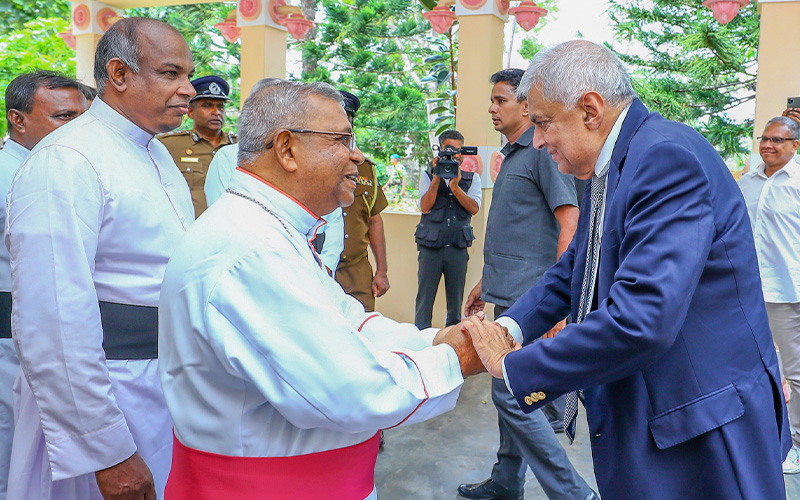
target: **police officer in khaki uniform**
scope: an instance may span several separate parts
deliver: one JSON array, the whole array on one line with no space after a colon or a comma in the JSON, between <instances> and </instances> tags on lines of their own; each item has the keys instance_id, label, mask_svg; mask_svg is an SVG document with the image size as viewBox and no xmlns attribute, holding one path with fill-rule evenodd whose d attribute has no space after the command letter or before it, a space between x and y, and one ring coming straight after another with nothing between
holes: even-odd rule
<instances>
[{"instance_id":1,"label":"police officer in khaki uniform","mask_svg":"<svg viewBox=\"0 0 800 500\"><path fill-rule=\"evenodd\" d=\"M190 130L169 133L157 137L167 148L186 179L190 189L197 218L207 207L204 191L204 186L209 165L217 150L226 145L237 142L235 134L223 132L225 104L228 100L229 84L220 77L211 75L198 78L191 82L197 93L190 101L188 116L194 123L194 127Z\"/></svg>"},{"instance_id":2,"label":"police officer in khaki uniform","mask_svg":"<svg viewBox=\"0 0 800 500\"><path fill-rule=\"evenodd\" d=\"M344 248L335 277L346 293L360 301L364 306L366 311L373 311L376 297L382 296L389 288L387 272L386 245L383 224L380 213L389 205L377 180L375 164L366 159L358 168L354 203L349 207L343 208L344 228L345 233ZM351 122L360 106L360 102L356 96L344 91L340 91L345 99L345 109ZM375 275L368 259L367 245L371 246L376 262Z\"/></svg>"}]
</instances>

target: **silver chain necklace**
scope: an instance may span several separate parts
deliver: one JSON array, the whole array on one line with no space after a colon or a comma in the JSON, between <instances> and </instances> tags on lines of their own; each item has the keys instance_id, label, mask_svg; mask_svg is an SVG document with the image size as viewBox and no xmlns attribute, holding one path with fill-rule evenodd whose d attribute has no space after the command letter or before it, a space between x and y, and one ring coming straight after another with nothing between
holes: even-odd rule
<instances>
[{"instance_id":1,"label":"silver chain necklace","mask_svg":"<svg viewBox=\"0 0 800 500\"><path fill-rule=\"evenodd\" d=\"M273 211L261 202L254 198L238 192L228 188L226 192L242 198L252 202L261 207L265 211L274 217L282 226L287 232L287 233L291 234L288 228L280 216L279 216Z\"/></svg>"}]
</instances>

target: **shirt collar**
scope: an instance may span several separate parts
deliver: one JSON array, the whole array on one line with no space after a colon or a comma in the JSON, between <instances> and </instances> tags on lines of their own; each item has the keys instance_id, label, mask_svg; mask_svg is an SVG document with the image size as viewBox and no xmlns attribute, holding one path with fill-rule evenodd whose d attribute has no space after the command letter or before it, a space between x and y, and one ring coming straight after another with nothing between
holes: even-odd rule
<instances>
[{"instance_id":1,"label":"shirt collar","mask_svg":"<svg viewBox=\"0 0 800 500\"><path fill-rule=\"evenodd\" d=\"M798 158L795 156L785 165L780 169L773 174L773 176L784 172L791 178L793 178L800 175L800 164L798 164ZM758 165L756 169L756 175L766 179L767 177L765 171L766 166L763 162Z\"/></svg>"},{"instance_id":2,"label":"shirt collar","mask_svg":"<svg viewBox=\"0 0 800 500\"><path fill-rule=\"evenodd\" d=\"M30 151L26 148L20 144L9 138L4 144L2 150L6 152L16 159L20 161L20 163L26 159Z\"/></svg>"},{"instance_id":3,"label":"shirt collar","mask_svg":"<svg viewBox=\"0 0 800 500\"><path fill-rule=\"evenodd\" d=\"M625 118L631 106L629 103L621 113L616 120L601 150L594 169L595 174L599 177L603 175L608 169L615 145L618 138Z\"/></svg>"},{"instance_id":4,"label":"shirt collar","mask_svg":"<svg viewBox=\"0 0 800 500\"><path fill-rule=\"evenodd\" d=\"M292 196L282 191L267 181L252 173L241 168L236 168L229 184L230 189L251 197L275 211L276 215L293 227L300 233L305 235L308 241L312 240L321 226L326 223L325 219L319 217Z\"/></svg>"},{"instance_id":5,"label":"shirt collar","mask_svg":"<svg viewBox=\"0 0 800 500\"><path fill-rule=\"evenodd\" d=\"M93 101L92 105L87 113L90 113L102 121L143 147L147 147L149 142L155 137L126 118L107 104L103 102L101 98L98 98Z\"/></svg>"}]
</instances>

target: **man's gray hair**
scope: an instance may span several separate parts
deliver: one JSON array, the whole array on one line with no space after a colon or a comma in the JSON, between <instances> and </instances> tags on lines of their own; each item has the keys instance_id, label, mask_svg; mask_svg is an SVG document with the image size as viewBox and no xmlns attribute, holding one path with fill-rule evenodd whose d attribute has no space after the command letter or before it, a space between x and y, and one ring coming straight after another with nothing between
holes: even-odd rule
<instances>
[{"instance_id":1,"label":"man's gray hair","mask_svg":"<svg viewBox=\"0 0 800 500\"><path fill-rule=\"evenodd\" d=\"M154 19L138 17L132 17L120 20L112 25L101 38L96 49L94 65L94 76L96 83L96 88L99 95L103 95L107 83L110 77L107 70L107 64L111 59L118 58L134 72L140 72L140 61L142 53L138 38L139 30L146 25L156 24L165 26L179 33L166 23Z\"/></svg>"},{"instance_id":2,"label":"man's gray hair","mask_svg":"<svg viewBox=\"0 0 800 500\"><path fill-rule=\"evenodd\" d=\"M765 124L764 131L771 125L775 123L785 125L791 132L792 137L796 140L796 139L800 138L800 125L793 120L787 117L779 116L771 119Z\"/></svg>"},{"instance_id":3,"label":"man's gray hair","mask_svg":"<svg viewBox=\"0 0 800 500\"><path fill-rule=\"evenodd\" d=\"M243 165L255 162L267 149L268 142L272 141L276 132L282 129L304 129L308 119L315 111L310 100L311 95L333 100L343 106L343 98L339 91L327 84L320 82L306 83L269 78L258 82L244 104L238 122L238 141L239 147L238 164Z\"/></svg>"},{"instance_id":4,"label":"man's gray hair","mask_svg":"<svg viewBox=\"0 0 800 500\"><path fill-rule=\"evenodd\" d=\"M607 47L583 40L572 40L541 51L536 54L517 88L517 99L526 99L530 88L540 89L544 101L559 103L572 110L586 92L593 91L598 93L609 106L616 107L630 103L637 95L632 86L629 74L617 56Z\"/></svg>"}]
</instances>

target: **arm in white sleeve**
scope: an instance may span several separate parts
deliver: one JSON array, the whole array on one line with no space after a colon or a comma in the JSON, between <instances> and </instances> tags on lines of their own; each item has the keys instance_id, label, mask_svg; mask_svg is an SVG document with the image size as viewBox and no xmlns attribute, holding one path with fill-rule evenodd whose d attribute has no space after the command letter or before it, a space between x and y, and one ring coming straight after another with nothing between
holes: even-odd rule
<instances>
[{"instance_id":1,"label":"arm in white sleeve","mask_svg":"<svg viewBox=\"0 0 800 500\"><path fill-rule=\"evenodd\" d=\"M478 209L480 209L482 200L482 188L480 175L477 173L473 173L473 180L467 193L467 196L476 202L478 206Z\"/></svg>"},{"instance_id":2,"label":"arm in white sleeve","mask_svg":"<svg viewBox=\"0 0 800 500\"><path fill-rule=\"evenodd\" d=\"M338 266L341 255L344 249L344 222L341 208L338 208L324 217L327 223L323 227L323 231L325 235L325 239L320 257L324 265L329 269L335 271Z\"/></svg>"},{"instance_id":3,"label":"arm in white sleeve","mask_svg":"<svg viewBox=\"0 0 800 500\"><path fill-rule=\"evenodd\" d=\"M113 396L102 345L103 335L96 292L93 280L94 262L105 199L104 190L93 167L78 153L66 147L51 146L34 153L20 170L11 187L6 236L11 255L14 337L22 369L36 399L54 481L73 477L113 466L130 457L136 450L124 417Z\"/></svg>"},{"instance_id":4,"label":"arm in white sleeve","mask_svg":"<svg viewBox=\"0 0 800 500\"><path fill-rule=\"evenodd\" d=\"M204 186L204 190L208 206L211 206L226 190L231 177L238 164L238 154L239 148L238 144L221 147L216 153L209 166Z\"/></svg>"},{"instance_id":5,"label":"arm in white sleeve","mask_svg":"<svg viewBox=\"0 0 800 500\"><path fill-rule=\"evenodd\" d=\"M432 417L453 408L463 380L457 356L451 347L444 345L414 350L376 345L363 331L371 315L350 315L345 301L353 300L339 291L326 276L324 281L308 262L283 250L260 249L237 262L212 288L205 314L205 322L211 335L209 342L228 371L254 385L286 419L299 428L321 428L350 433L387 428ZM386 324L385 335L389 337L404 326L393 322ZM269 279L264 278L263 269L269 269Z\"/></svg>"}]
</instances>

